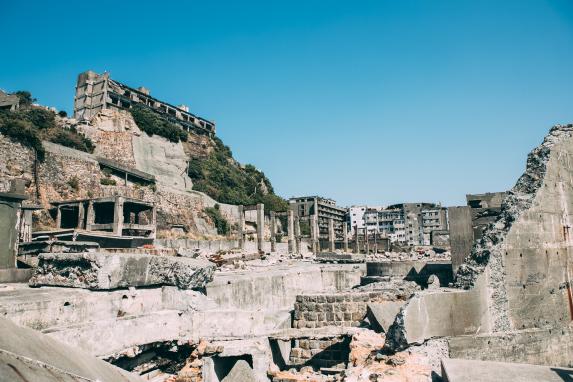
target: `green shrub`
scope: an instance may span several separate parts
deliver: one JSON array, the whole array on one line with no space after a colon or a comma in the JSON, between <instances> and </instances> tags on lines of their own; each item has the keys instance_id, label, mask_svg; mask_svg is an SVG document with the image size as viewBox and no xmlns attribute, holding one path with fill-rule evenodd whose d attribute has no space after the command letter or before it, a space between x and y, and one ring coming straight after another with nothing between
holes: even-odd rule
<instances>
[{"instance_id":1,"label":"green shrub","mask_svg":"<svg viewBox=\"0 0 573 382\"><path fill-rule=\"evenodd\" d=\"M91 153L94 151L95 147L92 141L88 138L82 135L71 130L59 130L55 135L49 138L49 141L68 147L76 149L82 151Z\"/></svg>"},{"instance_id":2,"label":"green shrub","mask_svg":"<svg viewBox=\"0 0 573 382\"><path fill-rule=\"evenodd\" d=\"M187 141L188 135L186 131L185 131L179 126L170 122L159 114L146 107L139 105L135 105L130 111L138 127L149 135L158 135L163 137L172 142Z\"/></svg>"},{"instance_id":3,"label":"green shrub","mask_svg":"<svg viewBox=\"0 0 573 382\"><path fill-rule=\"evenodd\" d=\"M55 127L55 113L51 111L41 108L33 107L23 112L26 119L30 121L33 125L39 129L50 129Z\"/></svg>"},{"instance_id":4,"label":"green shrub","mask_svg":"<svg viewBox=\"0 0 573 382\"><path fill-rule=\"evenodd\" d=\"M36 101L36 99L32 97L31 93L28 91L17 91L12 94L19 96L20 106L21 107L28 107L32 105L32 103Z\"/></svg>"},{"instance_id":5,"label":"green shrub","mask_svg":"<svg viewBox=\"0 0 573 382\"><path fill-rule=\"evenodd\" d=\"M111 185L115 186L116 185L116 181L114 179L110 178L101 178L100 180L100 184L103 185Z\"/></svg>"},{"instance_id":6,"label":"green shrub","mask_svg":"<svg viewBox=\"0 0 573 382\"><path fill-rule=\"evenodd\" d=\"M217 203L214 207L208 207L204 209L205 213L207 214L214 224L216 228L219 235L228 235L230 226L228 222L221 214L220 207Z\"/></svg>"},{"instance_id":7,"label":"green shrub","mask_svg":"<svg viewBox=\"0 0 573 382\"><path fill-rule=\"evenodd\" d=\"M288 203L283 199L275 194L271 184L264 174L253 166L248 164L241 168L232 158L232 152L217 136L213 140L215 144L214 150L210 154L208 158L200 158L192 160L188 167L188 174L194 183L194 189L205 193L214 199L224 203L250 205L264 202L266 211L287 211Z\"/></svg>"},{"instance_id":8,"label":"green shrub","mask_svg":"<svg viewBox=\"0 0 573 382\"><path fill-rule=\"evenodd\" d=\"M40 138L37 132L29 122L21 120L3 117L5 118L0 118L0 133L9 137L14 140L31 149L35 150L38 160L43 161L45 156L45 151Z\"/></svg>"}]
</instances>

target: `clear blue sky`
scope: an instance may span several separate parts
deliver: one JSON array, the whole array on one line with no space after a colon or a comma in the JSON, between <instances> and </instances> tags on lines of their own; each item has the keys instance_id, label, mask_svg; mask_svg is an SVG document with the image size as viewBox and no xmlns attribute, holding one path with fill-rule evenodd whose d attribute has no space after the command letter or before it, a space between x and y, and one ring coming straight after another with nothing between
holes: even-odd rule
<instances>
[{"instance_id":1,"label":"clear blue sky","mask_svg":"<svg viewBox=\"0 0 573 382\"><path fill-rule=\"evenodd\" d=\"M341 204L384 204L403 201L437 201L447 205L464 204L465 194L509 189L524 169L527 152L538 145L552 124L573 122L573 0L533 1L442 0L402 1L258 1L254 2L86 1L0 1L0 32L3 37L0 52L0 87L10 91L29 89L41 103L72 112L74 87L77 74L88 69L111 72L112 77L133 86L146 85L156 97L176 104L187 103L194 113L216 121L219 136L229 145L240 162L253 164L264 171L282 197L315 193L336 199Z\"/></svg>"}]
</instances>

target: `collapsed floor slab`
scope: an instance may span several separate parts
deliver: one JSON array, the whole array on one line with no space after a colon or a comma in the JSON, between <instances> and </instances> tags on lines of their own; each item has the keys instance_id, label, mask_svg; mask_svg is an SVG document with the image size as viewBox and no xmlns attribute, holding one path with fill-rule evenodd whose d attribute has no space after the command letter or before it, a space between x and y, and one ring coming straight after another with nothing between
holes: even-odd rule
<instances>
[{"instance_id":1,"label":"collapsed floor slab","mask_svg":"<svg viewBox=\"0 0 573 382\"><path fill-rule=\"evenodd\" d=\"M0 382L21 380L55 382L60 381L91 381L132 382L143 381L137 376L129 373L96 358L76 348L71 347L47 336L28 328L21 327L5 319L0 319Z\"/></svg>"},{"instance_id":2,"label":"collapsed floor slab","mask_svg":"<svg viewBox=\"0 0 573 382\"><path fill-rule=\"evenodd\" d=\"M29 282L29 286L56 286L82 288L97 290L107 290L119 288L161 285L172 285L182 289L190 289L203 288L212 278L215 268L213 264L196 259L168 257L138 254L115 254L99 253L52 253L39 255L38 267Z\"/></svg>"}]
</instances>

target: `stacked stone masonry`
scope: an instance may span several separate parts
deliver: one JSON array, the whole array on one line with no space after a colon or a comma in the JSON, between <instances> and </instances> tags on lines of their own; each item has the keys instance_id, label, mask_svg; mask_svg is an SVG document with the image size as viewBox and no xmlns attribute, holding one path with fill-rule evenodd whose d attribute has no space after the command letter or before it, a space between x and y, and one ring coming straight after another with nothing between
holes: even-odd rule
<instances>
[{"instance_id":1,"label":"stacked stone masonry","mask_svg":"<svg viewBox=\"0 0 573 382\"><path fill-rule=\"evenodd\" d=\"M349 353L349 347L350 337L345 336L323 339L294 339L290 353L289 364L299 366L312 366L316 368L326 367L329 368L345 368L348 361Z\"/></svg>"},{"instance_id":2,"label":"stacked stone masonry","mask_svg":"<svg viewBox=\"0 0 573 382\"><path fill-rule=\"evenodd\" d=\"M315 328L327 326L356 327L360 326L360 322L366 317L368 303L376 302L389 301L388 293L383 291L374 291L370 292L353 292L334 294L304 295L297 296L294 311L293 328Z\"/></svg>"}]
</instances>

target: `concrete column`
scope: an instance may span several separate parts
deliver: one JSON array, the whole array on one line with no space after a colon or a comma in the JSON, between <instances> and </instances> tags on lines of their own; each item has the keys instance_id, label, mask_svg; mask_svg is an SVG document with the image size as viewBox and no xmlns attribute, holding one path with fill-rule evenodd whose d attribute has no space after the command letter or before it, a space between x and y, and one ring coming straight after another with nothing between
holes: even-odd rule
<instances>
[{"instance_id":1,"label":"concrete column","mask_svg":"<svg viewBox=\"0 0 573 382\"><path fill-rule=\"evenodd\" d=\"M299 217L296 217L294 224L295 245L297 255L298 254L302 254L301 245L301 236L300 225L300 221Z\"/></svg>"},{"instance_id":2,"label":"concrete column","mask_svg":"<svg viewBox=\"0 0 573 382\"><path fill-rule=\"evenodd\" d=\"M261 252L265 249L263 247L264 241L264 204L260 203L257 206L257 247L259 252Z\"/></svg>"},{"instance_id":3,"label":"concrete column","mask_svg":"<svg viewBox=\"0 0 573 382\"><path fill-rule=\"evenodd\" d=\"M313 215L314 219L313 218L314 230L315 228L316 251L319 252L321 251L320 244L320 230L318 220L318 214Z\"/></svg>"},{"instance_id":4,"label":"concrete column","mask_svg":"<svg viewBox=\"0 0 573 382\"><path fill-rule=\"evenodd\" d=\"M364 237L365 245L364 243L365 253L368 254L369 252L369 244L368 231L367 226L365 226L364 231Z\"/></svg>"},{"instance_id":5,"label":"concrete column","mask_svg":"<svg viewBox=\"0 0 573 382\"><path fill-rule=\"evenodd\" d=\"M335 237L334 226L334 222L333 218L329 218L328 221L328 235L329 247L329 251L334 252L335 250Z\"/></svg>"},{"instance_id":6,"label":"concrete column","mask_svg":"<svg viewBox=\"0 0 573 382\"><path fill-rule=\"evenodd\" d=\"M246 249L245 248L245 233L244 235L245 227L245 223L244 206L239 204L238 209L239 218L238 225L238 234L239 248L242 250Z\"/></svg>"},{"instance_id":7,"label":"concrete column","mask_svg":"<svg viewBox=\"0 0 573 382\"><path fill-rule=\"evenodd\" d=\"M87 215L86 220L86 224L85 229L89 231L91 230L91 225L94 224L95 220L95 216L93 202L91 199L88 203Z\"/></svg>"},{"instance_id":8,"label":"concrete column","mask_svg":"<svg viewBox=\"0 0 573 382\"><path fill-rule=\"evenodd\" d=\"M276 252L276 221L275 212L271 210L270 215L270 236L271 248L271 252Z\"/></svg>"},{"instance_id":9,"label":"concrete column","mask_svg":"<svg viewBox=\"0 0 573 382\"><path fill-rule=\"evenodd\" d=\"M344 252L347 253L348 251L348 226L347 222L343 222L343 234Z\"/></svg>"},{"instance_id":10,"label":"concrete column","mask_svg":"<svg viewBox=\"0 0 573 382\"><path fill-rule=\"evenodd\" d=\"M317 247L318 237L317 232L315 226L315 221L316 215L311 215L309 218L309 225L311 237L311 249L313 254L318 252L317 251Z\"/></svg>"},{"instance_id":11,"label":"concrete column","mask_svg":"<svg viewBox=\"0 0 573 382\"><path fill-rule=\"evenodd\" d=\"M118 236L122 235L123 226L124 222L123 216L124 198L120 196L115 197L114 208L113 232Z\"/></svg>"},{"instance_id":12,"label":"concrete column","mask_svg":"<svg viewBox=\"0 0 573 382\"><path fill-rule=\"evenodd\" d=\"M287 212L288 220L288 252L292 254L295 250L295 245L294 224L294 213L290 208Z\"/></svg>"},{"instance_id":13,"label":"concrete column","mask_svg":"<svg viewBox=\"0 0 573 382\"><path fill-rule=\"evenodd\" d=\"M84 221L85 211L84 204L83 202L79 202L78 207L78 219L77 228L80 229L84 229Z\"/></svg>"},{"instance_id":14,"label":"concrete column","mask_svg":"<svg viewBox=\"0 0 573 382\"><path fill-rule=\"evenodd\" d=\"M61 207L59 206L57 207L56 222L56 228L61 228Z\"/></svg>"},{"instance_id":15,"label":"concrete column","mask_svg":"<svg viewBox=\"0 0 573 382\"><path fill-rule=\"evenodd\" d=\"M354 253L358 254L360 250L359 246L359 242L358 227L356 224L354 227Z\"/></svg>"},{"instance_id":16,"label":"concrete column","mask_svg":"<svg viewBox=\"0 0 573 382\"><path fill-rule=\"evenodd\" d=\"M152 216L151 223L153 226L152 231L150 235L150 237L154 239L156 238L157 226L157 207L154 205L151 211L152 212Z\"/></svg>"}]
</instances>

